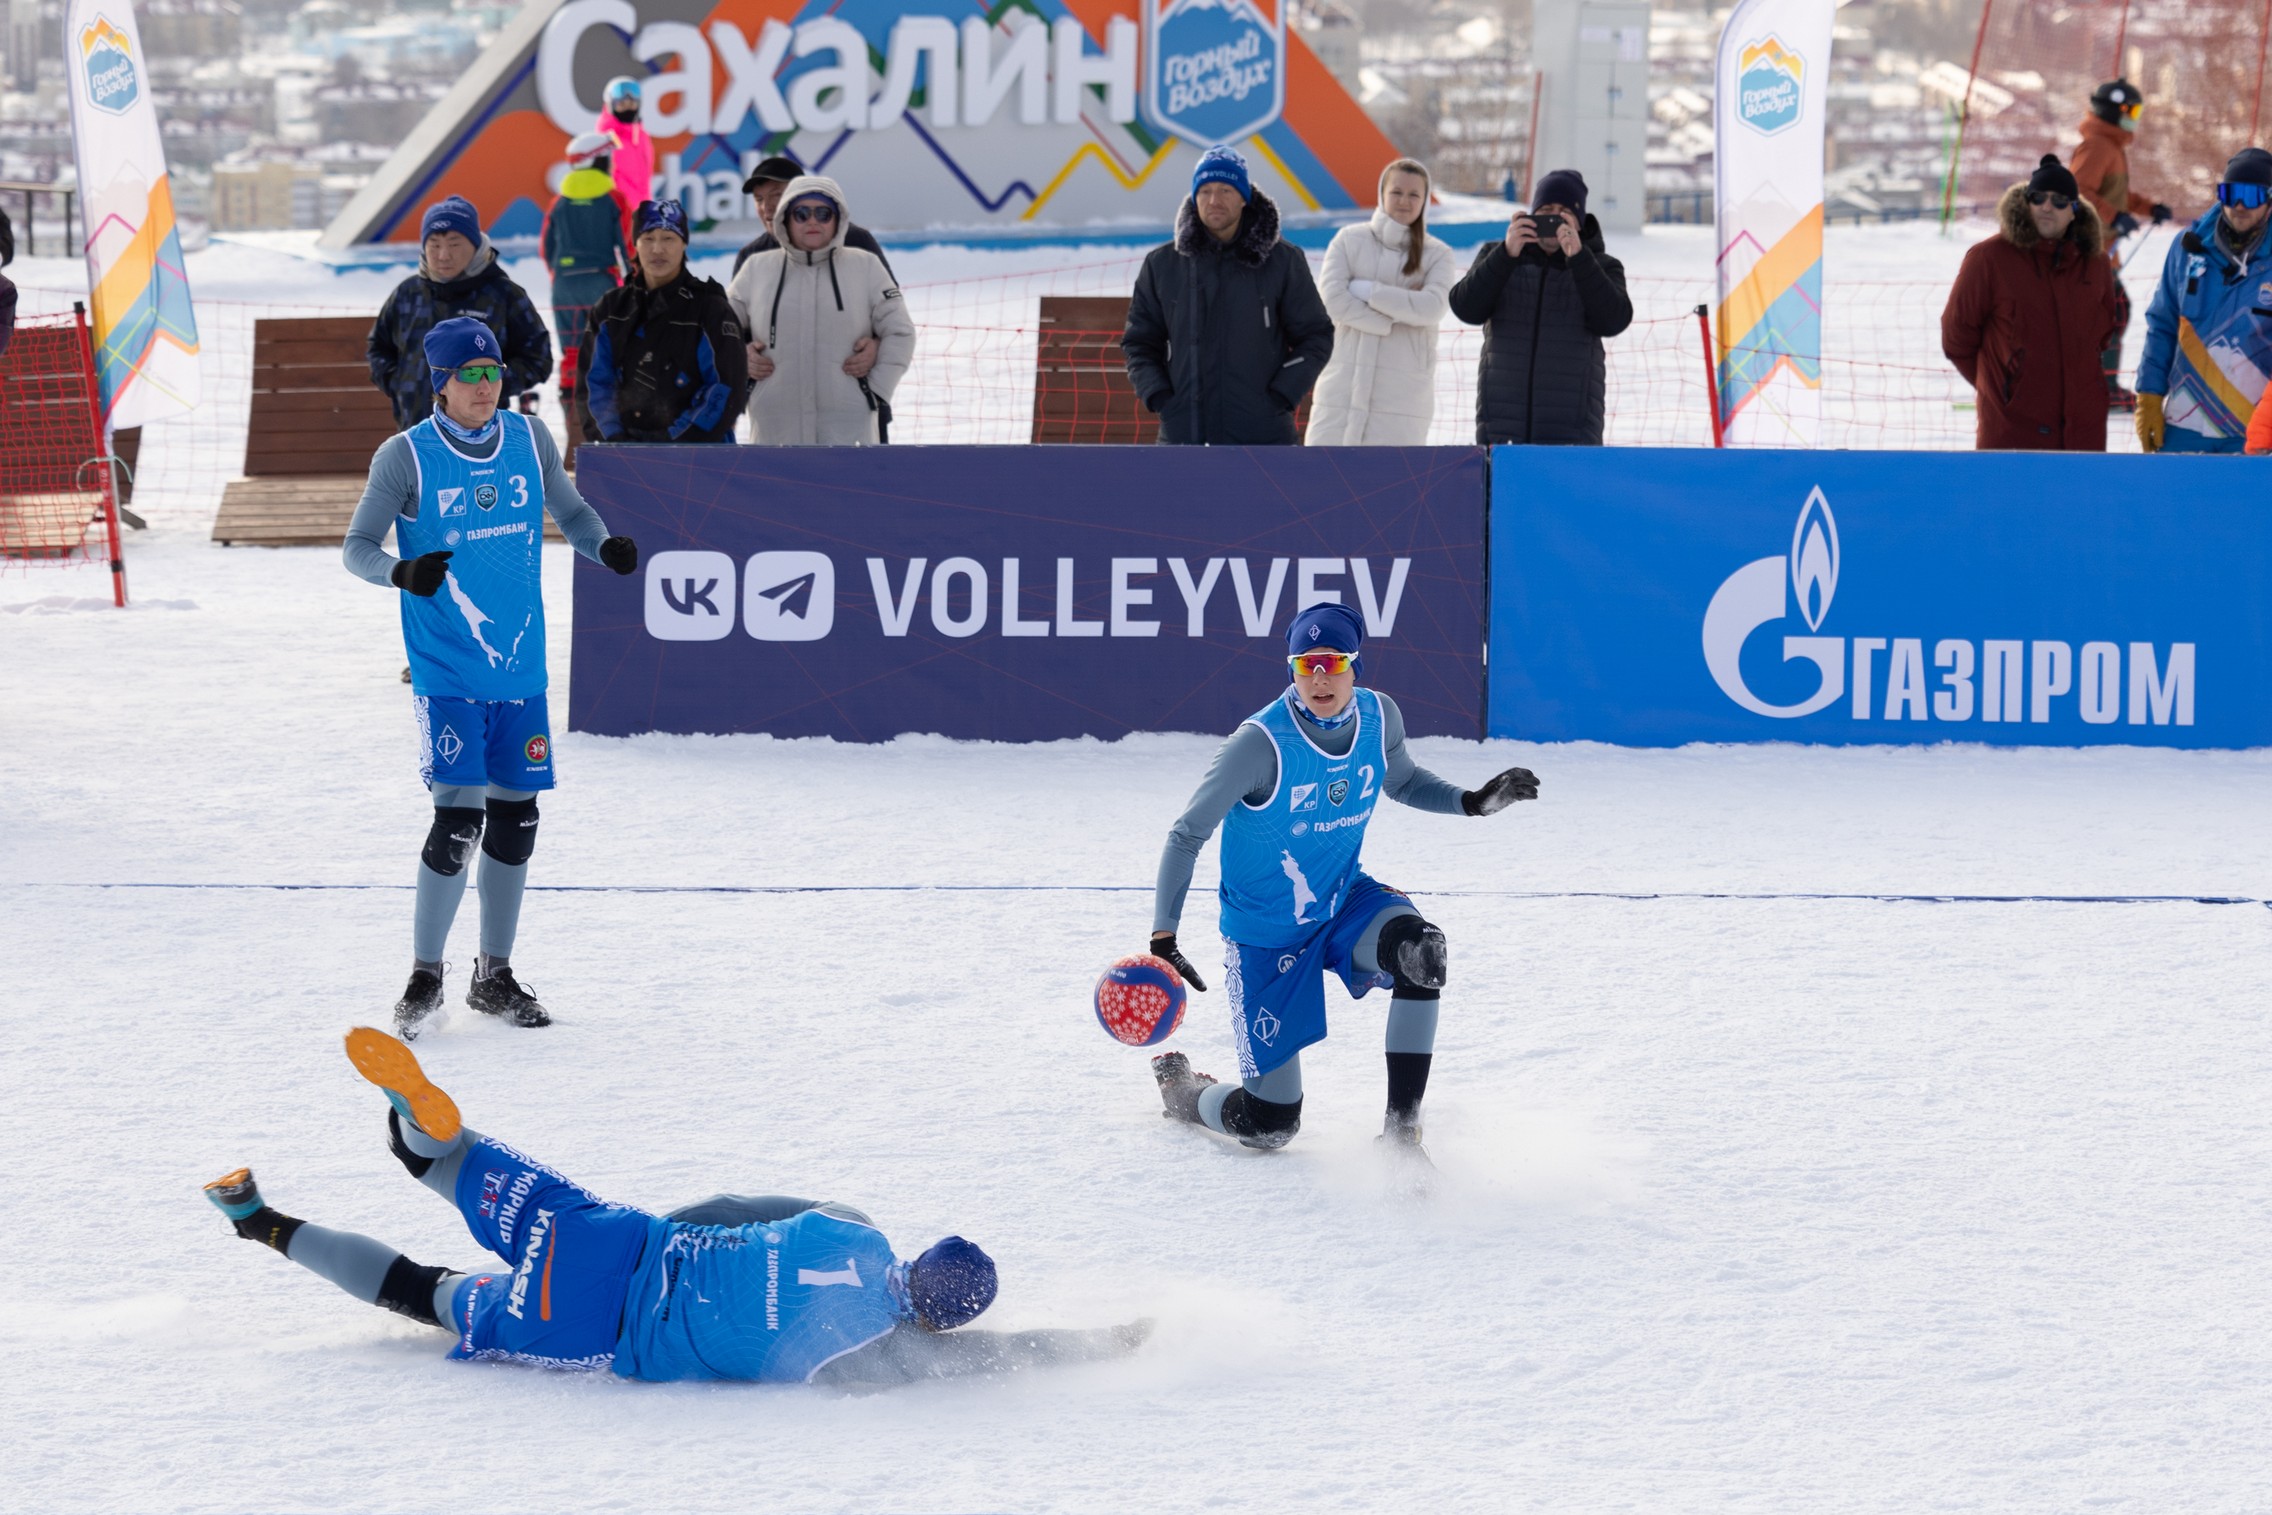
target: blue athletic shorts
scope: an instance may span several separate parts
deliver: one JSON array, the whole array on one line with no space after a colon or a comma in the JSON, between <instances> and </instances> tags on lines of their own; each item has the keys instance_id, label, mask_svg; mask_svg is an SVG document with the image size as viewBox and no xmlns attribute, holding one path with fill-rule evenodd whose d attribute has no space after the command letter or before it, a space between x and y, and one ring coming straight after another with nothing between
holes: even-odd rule
<instances>
[{"instance_id":1,"label":"blue athletic shorts","mask_svg":"<svg viewBox=\"0 0 2272 1515\"><path fill-rule=\"evenodd\" d=\"M479 786L490 784L523 791L550 790L554 784L547 701L541 694L527 700L487 702L443 697L413 696L420 737L420 777L429 786Z\"/></svg>"},{"instance_id":2,"label":"blue athletic shorts","mask_svg":"<svg viewBox=\"0 0 2272 1515\"><path fill-rule=\"evenodd\" d=\"M1361 873L1353 881L1339 911L1300 943L1276 947L1260 947L1226 941L1226 985L1242 1079L1254 1079L1275 1069L1303 1048L1327 1036L1323 974L1329 970L1339 974L1352 996L1360 998L1371 989L1392 987L1388 973L1363 973L1351 963L1352 954L1373 920L1385 910L1410 906L1408 897Z\"/></svg>"},{"instance_id":3,"label":"blue athletic shorts","mask_svg":"<svg viewBox=\"0 0 2272 1515\"><path fill-rule=\"evenodd\" d=\"M451 1324L459 1336L450 1356L463 1360L511 1360L558 1368L596 1370L614 1365L628 1291L650 1237L666 1232L669 1224L642 1211L608 1204L548 1167L486 1137L468 1149L457 1183L456 1202L474 1238L503 1261L506 1271L469 1277L454 1293Z\"/></svg>"}]
</instances>

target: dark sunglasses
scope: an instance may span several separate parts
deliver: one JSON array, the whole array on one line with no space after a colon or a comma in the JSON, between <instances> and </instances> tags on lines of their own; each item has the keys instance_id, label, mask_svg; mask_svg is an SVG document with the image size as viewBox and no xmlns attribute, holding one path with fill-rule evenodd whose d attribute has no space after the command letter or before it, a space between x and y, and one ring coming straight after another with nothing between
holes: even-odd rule
<instances>
[{"instance_id":1,"label":"dark sunglasses","mask_svg":"<svg viewBox=\"0 0 2272 1515\"><path fill-rule=\"evenodd\" d=\"M2217 198L2220 204L2246 209L2260 208L2272 200L2272 188L2254 183L2220 183L2217 187Z\"/></svg>"},{"instance_id":2,"label":"dark sunglasses","mask_svg":"<svg viewBox=\"0 0 2272 1515\"><path fill-rule=\"evenodd\" d=\"M792 221L798 223L832 223L836 217L835 207L829 205L798 205L791 208L790 216Z\"/></svg>"},{"instance_id":3,"label":"dark sunglasses","mask_svg":"<svg viewBox=\"0 0 2272 1515\"><path fill-rule=\"evenodd\" d=\"M2074 203L2074 197L2050 191L2032 192L2028 196L2029 204L2040 207L2047 204L2056 210L2068 210Z\"/></svg>"}]
</instances>

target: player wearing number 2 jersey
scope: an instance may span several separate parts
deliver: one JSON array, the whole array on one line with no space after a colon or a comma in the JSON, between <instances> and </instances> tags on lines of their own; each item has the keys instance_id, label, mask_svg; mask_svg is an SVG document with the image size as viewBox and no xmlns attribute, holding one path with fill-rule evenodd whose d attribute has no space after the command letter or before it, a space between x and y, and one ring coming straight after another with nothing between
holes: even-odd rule
<instances>
[{"instance_id":1,"label":"player wearing number 2 jersey","mask_svg":"<svg viewBox=\"0 0 2272 1515\"><path fill-rule=\"evenodd\" d=\"M550 513L575 551L624 575L635 570L638 552L630 537L611 536L566 475L547 429L524 415L498 411L502 359L493 333L477 319L438 322L424 340L438 403L431 416L380 446L344 545L347 568L369 582L398 588L421 744L421 773L436 807L417 875L413 973L394 1015L404 1037L414 1037L443 1002L443 951L476 841L481 841L481 948L467 1004L525 1027L549 1024L545 1008L513 978L509 960L538 819L536 793L553 786L546 690L545 627L540 574L544 515ZM386 553L380 542L391 525L401 557Z\"/></svg>"},{"instance_id":2,"label":"player wearing number 2 jersey","mask_svg":"<svg viewBox=\"0 0 2272 1515\"><path fill-rule=\"evenodd\" d=\"M1151 951L1171 962L1195 990L1207 987L1177 947L1176 931L1198 851L1227 817L1221 860L1221 929L1226 940L1225 979L1242 1082L1233 1088L1192 1070L1185 1053L1169 1051L1153 1060L1167 1114L1262 1148L1282 1147L1298 1131L1302 1099L1299 1051L1327 1035L1322 977L1331 969L1357 997L1378 986L1392 989L1386 1035L1388 1097L1383 1139L1417 1152L1447 957L1445 937L1402 894L1368 877L1359 864L1365 832L1382 797L1436 813L1486 816L1538 793L1538 780L1528 769L1508 769L1477 790L1465 791L1416 765L1406 751L1402 714L1387 695L1356 687L1364 629L1354 611L1331 603L1300 611L1286 633L1292 686L1247 720L1221 748L1205 780L1171 833L1159 867Z\"/></svg>"}]
</instances>

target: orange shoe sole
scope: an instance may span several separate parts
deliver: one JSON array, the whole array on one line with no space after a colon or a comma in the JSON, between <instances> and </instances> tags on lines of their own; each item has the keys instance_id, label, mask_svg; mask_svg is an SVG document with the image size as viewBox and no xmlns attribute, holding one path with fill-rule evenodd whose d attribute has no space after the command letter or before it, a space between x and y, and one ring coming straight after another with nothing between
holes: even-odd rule
<instances>
[{"instance_id":1,"label":"orange shoe sole","mask_svg":"<svg viewBox=\"0 0 2272 1515\"><path fill-rule=\"evenodd\" d=\"M252 1174L250 1168L240 1167L203 1186L206 1192L238 1187L251 1180Z\"/></svg>"},{"instance_id":2,"label":"orange shoe sole","mask_svg":"<svg viewBox=\"0 0 2272 1515\"><path fill-rule=\"evenodd\" d=\"M438 1141L455 1140L463 1126L458 1108L448 1094L428 1080L410 1048L396 1037L370 1027L355 1027L345 1037L346 1052L353 1066L367 1081L402 1098L410 1107L411 1117L422 1133Z\"/></svg>"}]
</instances>

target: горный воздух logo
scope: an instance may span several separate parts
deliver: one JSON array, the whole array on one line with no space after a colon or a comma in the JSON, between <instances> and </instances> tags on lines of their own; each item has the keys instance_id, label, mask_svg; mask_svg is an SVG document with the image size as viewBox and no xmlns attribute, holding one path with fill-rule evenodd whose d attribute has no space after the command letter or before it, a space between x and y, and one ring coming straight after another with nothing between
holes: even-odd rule
<instances>
[{"instance_id":1,"label":"\u0433\u043e\u0440\u043d\u044b\u0439 \u0432\u043e\u0437\u0434\u0443\u0445 logo","mask_svg":"<svg viewBox=\"0 0 2272 1515\"><path fill-rule=\"evenodd\" d=\"M139 98L138 72L127 36L99 13L93 23L81 29L79 44L86 75L89 101L95 108L114 114L124 114Z\"/></svg>"},{"instance_id":2,"label":"\u0433\u043e\u0440\u043d\u044b\u0439 \u0432\u043e\u0437\u0434\u0443\u0445 logo","mask_svg":"<svg viewBox=\"0 0 2272 1515\"><path fill-rule=\"evenodd\" d=\"M1744 124L1764 134L1775 134L1796 123L1801 115L1805 63L1799 55L1787 49L1774 35L1746 45L1739 54L1737 115Z\"/></svg>"},{"instance_id":3,"label":"\u0433\u043e\u0440\u043d\u044b\u0439 \u0432\u043e\u0437\u0434\u0443\u0445 logo","mask_svg":"<svg viewBox=\"0 0 2272 1515\"><path fill-rule=\"evenodd\" d=\"M1231 142L1255 133L1279 119L1285 103L1285 0L1261 0L1270 13L1266 16L1256 0L1144 0L1143 93L1145 112L1160 126L1199 146Z\"/></svg>"},{"instance_id":4,"label":"\u0433\u043e\u0440\u043d\u044b\u0439 \u0432\u043e\u0437\u0434\u0443\u0445 logo","mask_svg":"<svg viewBox=\"0 0 2272 1515\"><path fill-rule=\"evenodd\" d=\"M1702 619L1702 650L1709 675L1727 698L1752 714L1787 721L1825 711L1850 691L1852 720L2047 723L2079 717L2085 725L2194 725L2197 643L2039 640L1820 635L1836 595L1844 566L1838 526L1823 491L1817 486L1803 502L1787 554L1753 560L1729 575L1716 589ZM1807 635L1787 634L1782 639L1783 663L1811 662L1819 672L1814 692L1790 704L1772 704L1749 687L1742 665L1744 647L1756 631L1791 617L1793 596Z\"/></svg>"}]
</instances>

